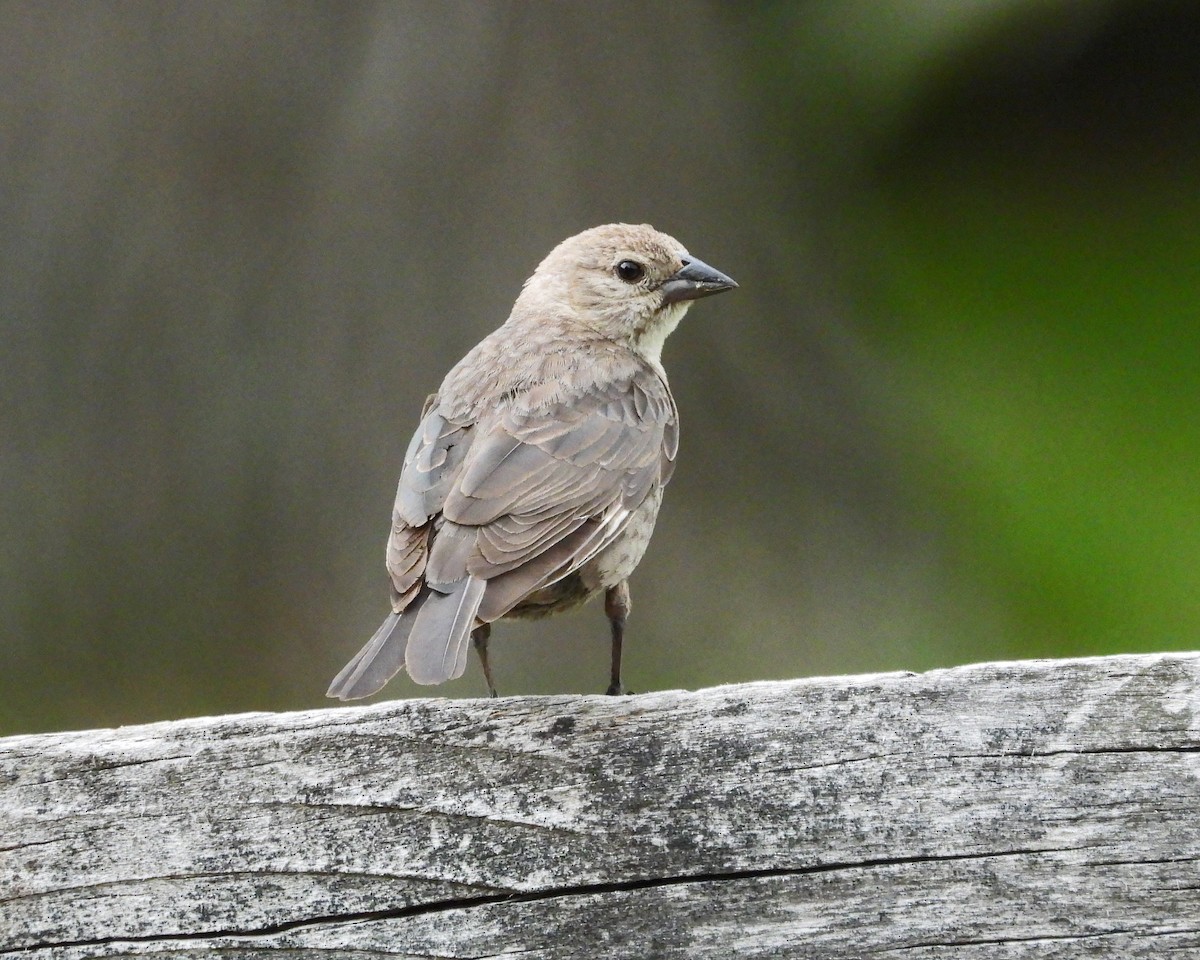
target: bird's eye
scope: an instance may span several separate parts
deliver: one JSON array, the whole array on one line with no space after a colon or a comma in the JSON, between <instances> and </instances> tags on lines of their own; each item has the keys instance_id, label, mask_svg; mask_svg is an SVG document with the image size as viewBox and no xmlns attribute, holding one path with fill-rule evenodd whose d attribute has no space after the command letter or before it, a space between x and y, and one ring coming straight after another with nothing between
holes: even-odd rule
<instances>
[{"instance_id":1,"label":"bird's eye","mask_svg":"<svg viewBox=\"0 0 1200 960\"><path fill-rule=\"evenodd\" d=\"M615 271L617 275L622 281L632 284L637 282L645 276L645 269L643 265L635 261L626 259L619 262L616 266Z\"/></svg>"}]
</instances>

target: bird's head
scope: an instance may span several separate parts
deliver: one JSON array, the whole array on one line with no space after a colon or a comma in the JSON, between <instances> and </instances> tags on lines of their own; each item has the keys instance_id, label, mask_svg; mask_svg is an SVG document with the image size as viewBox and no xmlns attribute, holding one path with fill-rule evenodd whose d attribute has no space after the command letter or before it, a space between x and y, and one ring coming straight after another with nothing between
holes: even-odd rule
<instances>
[{"instance_id":1,"label":"bird's head","mask_svg":"<svg viewBox=\"0 0 1200 960\"><path fill-rule=\"evenodd\" d=\"M517 305L520 314L531 318L541 313L559 322L578 323L608 339L628 344L632 349L657 363L664 342L694 300L738 286L731 278L690 255L680 242L648 225L610 224L589 229L560 243L539 266L526 283Z\"/></svg>"}]
</instances>

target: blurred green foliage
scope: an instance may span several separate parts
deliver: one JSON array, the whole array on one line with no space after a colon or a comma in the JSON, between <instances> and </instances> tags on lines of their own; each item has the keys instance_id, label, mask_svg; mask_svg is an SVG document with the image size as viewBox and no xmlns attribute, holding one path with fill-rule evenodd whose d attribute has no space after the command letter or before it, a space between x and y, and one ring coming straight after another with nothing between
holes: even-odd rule
<instances>
[{"instance_id":1,"label":"blurred green foliage","mask_svg":"<svg viewBox=\"0 0 1200 960\"><path fill-rule=\"evenodd\" d=\"M1080 165L1015 154L992 142L993 151L933 178L915 175L893 186L887 226L877 240L882 257L874 339L890 358L909 441L907 463L917 488L930 491L954 518L959 557L995 586L1008 614L1013 655L1093 654L1193 647L1200 632L1200 569L1195 562L1200 541L1200 435L1195 424L1200 355L1197 295L1200 290L1200 194L1180 170L1080 176Z\"/></svg>"},{"instance_id":2,"label":"blurred green foliage","mask_svg":"<svg viewBox=\"0 0 1200 960\"><path fill-rule=\"evenodd\" d=\"M1194 160L1200 141L1196 19L1176 4L1132 4L1110 8L1108 30L1076 50L1064 76L1053 70L973 90L959 77L918 127L890 149L867 222L874 258L864 310L871 340L886 357L912 489L926 491L951 518L957 560L992 587L1005 621L1007 656L1051 656L1194 648L1200 635L1200 485L1195 481L1200 447L1195 415L1200 372L1200 193Z\"/></svg>"}]
</instances>

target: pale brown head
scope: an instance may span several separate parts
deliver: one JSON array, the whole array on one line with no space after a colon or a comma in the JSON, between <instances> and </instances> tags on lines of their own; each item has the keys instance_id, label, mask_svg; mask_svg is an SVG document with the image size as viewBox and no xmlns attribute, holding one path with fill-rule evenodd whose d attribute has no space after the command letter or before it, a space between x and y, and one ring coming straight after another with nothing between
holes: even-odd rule
<instances>
[{"instance_id":1,"label":"pale brown head","mask_svg":"<svg viewBox=\"0 0 1200 960\"><path fill-rule=\"evenodd\" d=\"M542 262L528 281L514 308L513 321L525 323L551 317L557 322L577 323L602 336L625 344L655 362L659 359L663 343L694 300L738 286L731 278L690 255L680 242L648 225L610 224L589 229L560 243Z\"/></svg>"}]
</instances>

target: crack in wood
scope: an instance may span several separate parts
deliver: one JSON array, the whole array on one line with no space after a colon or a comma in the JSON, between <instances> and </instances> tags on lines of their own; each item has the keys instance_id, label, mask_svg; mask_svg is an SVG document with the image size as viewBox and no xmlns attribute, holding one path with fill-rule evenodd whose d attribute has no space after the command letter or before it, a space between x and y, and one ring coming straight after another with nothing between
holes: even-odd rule
<instances>
[{"instance_id":1,"label":"crack in wood","mask_svg":"<svg viewBox=\"0 0 1200 960\"><path fill-rule=\"evenodd\" d=\"M1074 848L1047 847L938 856L934 855L876 859L841 863L814 864L806 867L735 871L671 877L642 878L618 881L545 888L533 891L501 893L465 898L452 898L404 907L305 917L251 929L233 929L120 936L27 944L15 949L0 949L0 956L32 950L103 946L111 944L202 941L224 938L258 939L315 927L395 920L501 904L528 903L699 884L740 882L783 877L795 877L936 863L985 860L1068 852Z\"/></svg>"},{"instance_id":2,"label":"crack in wood","mask_svg":"<svg viewBox=\"0 0 1200 960\"><path fill-rule=\"evenodd\" d=\"M491 895L502 896L500 887L466 881L432 877L416 873L379 873L339 871L261 870L237 870L206 873L166 874L57 887L52 889L0 898L0 903L14 903L26 900L36 900L51 894L82 894L89 891L114 890L145 884L215 880L243 879L260 880L283 878L290 879L309 877L325 879L333 878L360 881L402 882L432 886L453 886L490 891ZM136 939L131 937L119 937L115 940Z\"/></svg>"},{"instance_id":3,"label":"crack in wood","mask_svg":"<svg viewBox=\"0 0 1200 960\"><path fill-rule=\"evenodd\" d=\"M1000 946L1021 943L1067 943L1123 936L1135 936L1145 938L1175 936L1200 933L1200 928L1141 929L1133 927L1122 927L1109 930L1057 935L1052 934L986 938L970 938L933 940L877 949L871 952L883 954L923 949L943 948Z\"/></svg>"},{"instance_id":4,"label":"crack in wood","mask_svg":"<svg viewBox=\"0 0 1200 960\"><path fill-rule=\"evenodd\" d=\"M69 776L36 780L20 785L25 789L40 787L57 783L65 783L78 780L85 777L131 767L182 760L186 761L194 758L193 754L167 756L125 760L107 763L97 762L73 772Z\"/></svg>"},{"instance_id":5,"label":"crack in wood","mask_svg":"<svg viewBox=\"0 0 1200 960\"><path fill-rule=\"evenodd\" d=\"M345 812L360 816L412 815L418 818L442 818L485 823L490 826L519 828L546 833L566 834L577 836L590 836L588 831L574 828L501 817L490 811L479 813L441 810L430 806L404 805L332 803L298 801L248 801L239 805L239 810L250 808L280 808L310 811ZM225 819L236 820L239 816L231 814Z\"/></svg>"},{"instance_id":6,"label":"crack in wood","mask_svg":"<svg viewBox=\"0 0 1200 960\"><path fill-rule=\"evenodd\" d=\"M1182 745L1156 745L1150 744L1125 747L1093 747L1069 748L1038 751L1026 755L1033 757L1045 757L1063 755L1089 756L1170 753L1189 754L1200 753L1200 743Z\"/></svg>"}]
</instances>

